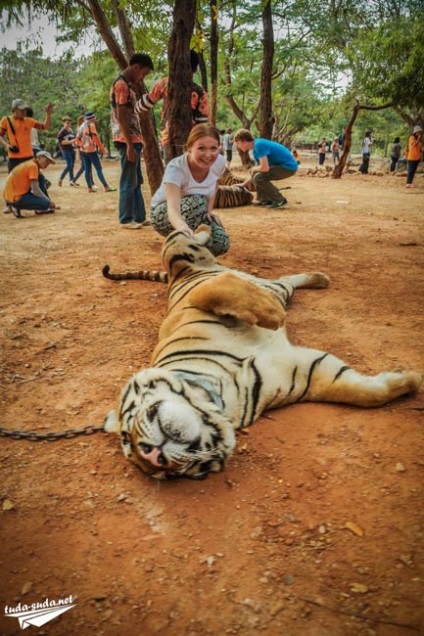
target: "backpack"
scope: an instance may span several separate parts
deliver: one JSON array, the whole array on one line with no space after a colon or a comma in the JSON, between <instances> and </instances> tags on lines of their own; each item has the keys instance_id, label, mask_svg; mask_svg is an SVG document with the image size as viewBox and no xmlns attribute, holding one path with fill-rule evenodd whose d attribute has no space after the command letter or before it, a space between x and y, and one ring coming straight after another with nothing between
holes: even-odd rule
<instances>
[{"instance_id":1,"label":"backpack","mask_svg":"<svg viewBox=\"0 0 424 636\"><path fill-rule=\"evenodd\" d=\"M78 130L76 141L77 145L84 152L91 152L94 144L93 140L93 136L90 125L89 123L83 123Z\"/></svg>"}]
</instances>

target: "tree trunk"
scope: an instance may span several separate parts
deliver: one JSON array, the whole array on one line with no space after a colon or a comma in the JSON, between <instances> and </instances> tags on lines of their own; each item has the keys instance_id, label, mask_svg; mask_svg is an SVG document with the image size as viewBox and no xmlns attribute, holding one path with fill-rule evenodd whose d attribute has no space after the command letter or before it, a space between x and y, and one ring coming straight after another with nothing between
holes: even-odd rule
<instances>
[{"instance_id":1,"label":"tree trunk","mask_svg":"<svg viewBox=\"0 0 424 636\"><path fill-rule=\"evenodd\" d=\"M218 45L219 41L218 24L218 11L217 0L210 0L211 22L210 45L211 82L211 89L210 112L209 119L212 124L216 126L217 106L218 69Z\"/></svg>"},{"instance_id":2,"label":"tree trunk","mask_svg":"<svg viewBox=\"0 0 424 636\"><path fill-rule=\"evenodd\" d=\"M157 190L161 182L164 169L159 149L157 137L154 125L153 116L151 112L147 112L140 115L140 125L144 141L143 148L143 155L149 184L152 194ZM122 70L127 67L128 61L121 49L116 39L103 10L98 0L88 0L90 11L100 34L107 46L118 67ZM118 17L121 36L125 44L128 54L132 51L132 36L130 32L125 32L130 29L130 25L122 9L119 9L119 15ZM140 98L143 93L147 92L145 85L142 84L136 88L137 98Z\"/></svg>"},{"instance_id":3,"label":"tree trunk","mask_svg":"<svg viewBox=\"0 0 424 636\"><path fill-rule=\"evenodd\" d=\"M261 75L260 92L260 121L259 125L260 137L270 139L272 138L274 119L272 115L272 73L274 53L274 39L271 6L271 0L266 0L262 11L263 31L263 59Z\"/></svg>"},{"instance_id":4,"label":"tree trunk","mask_svg":"<svg viewBox=\"0 0 424 636\"><path fill-rule=\"evenodd\" d=\"M171 158L183 154L186 141L192 126L192 117L190 108L192 85L192 73L190 63L190 42L194 27L196 12L196 0L176 0L173 13L173 27L168 47L169 73L168 95L169 103L168 111L169 133L169 150Z\"/></svg>"},{"instance_id":5,"label":"tree trunk","mask_svg":"<svg viewBox=\"0 0 424 636\"><path fill-rule=\"evenodd\" d=\"M335 167L332 174L332 178L341 178L348 157L350 152L352 132L353 126L360 110L383 110L394 106L394 102L391 102L381 106L373 106L357 103L353 108L352 114L345 129L345 137L343 147L343 152L339 162Z\"/></svg>"}]
</instances>

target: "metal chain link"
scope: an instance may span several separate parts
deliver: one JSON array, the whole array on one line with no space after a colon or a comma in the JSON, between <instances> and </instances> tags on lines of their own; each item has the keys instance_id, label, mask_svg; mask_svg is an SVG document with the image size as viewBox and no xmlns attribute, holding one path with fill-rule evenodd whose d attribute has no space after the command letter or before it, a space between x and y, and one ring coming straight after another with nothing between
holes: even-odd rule
<instances>
[{"instance_id":1,"label":"metal chain link","mask_svg":"<svg viewBox=\"0 0 424 636\"><path fill-rule=\"evenodd\" d=\"M101 426L88 425L81 429L69 429L65 431L58 432L40 433L34 431L12 430L0 426L0 437L9 437L16 440L41 441L56 441L60 439L72 439L80 435L91 435L98 432L105 432L103 425Z\"/></svg>"}]
</instances>

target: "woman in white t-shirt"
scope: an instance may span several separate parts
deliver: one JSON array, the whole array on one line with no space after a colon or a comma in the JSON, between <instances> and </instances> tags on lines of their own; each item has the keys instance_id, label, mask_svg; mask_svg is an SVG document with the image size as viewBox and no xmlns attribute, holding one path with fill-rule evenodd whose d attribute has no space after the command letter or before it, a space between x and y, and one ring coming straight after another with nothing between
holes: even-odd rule
<instances>
[{"instance_id":1,"label":"woman in white t-shirt","mask_svg":"<svg viewBox=\"0 0 424 636\"><path fill-rule=\"evenodd\" d=\"M211 226L212 234L207 246L216 257L228 251L230 243L229 238L217 214L213 213L213 207L218 180L225 168L225 159L219 152L221 147L219 130L208 124L197 124L191 131L186 142L186 153L173 159L167 164L161 185L152 198L150 219L153 227L161 236L166 236L177 229L192 237L195 230L203 223Z\"/></svg>"}]
</instances>

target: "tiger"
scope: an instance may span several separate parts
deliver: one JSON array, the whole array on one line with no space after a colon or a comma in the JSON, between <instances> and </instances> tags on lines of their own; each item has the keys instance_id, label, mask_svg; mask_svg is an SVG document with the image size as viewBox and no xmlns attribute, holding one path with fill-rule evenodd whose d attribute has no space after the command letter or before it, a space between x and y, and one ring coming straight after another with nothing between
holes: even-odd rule
<instances>
[{"instance_id":1,"label":"tiger","mask_svg":"<svg viewBox=\"0 0 424 636\"><path fill-rule=\"evenodd\" d=\"M147 475L160 480L179 477L201 479L224 469L236 446L236 431L251 425L267 410L301 402L333 402L365 407L377 407L403 395L417 392L424 376L416 371L384 371L374 376L364 376L330 353L291 344L286 334L285 319L287 306L296 288L326 288L329 283L328 275L319 272L295 274L269 280L221 265L205 246L210 237L211 229L203 224L191 238L179 230L172 232L164 243L162 255L169 282L167 314L159 330L158 341L151 358L151 366L135 373L123 388L116 411L109 411L104 424L105 431L119 434L124 455Z\"/></svg>"},{"instance_id":2,"label":"tiger","mask_svg":"<svg viewBox=\"0 0 424 636\"><path fill-rule=\"evenodd\" d=\"M218 186L214 202L214 208L218 209L234 207L238 207L251 204L253 200L252 192L257 191L255 186L252 181L243 186L239 185L247 180L245 179L234 176L232 172L226 168L218 180Z\"/></svg>"},{"instance_id":3,"label":"tiger","mask_svg":"<svg viewBox=\"0 0 424 636\"><path fill-rule=\"evenodd\" d=\"M226 168L218 180L218 186L214 202L214 209L236 207L250 205L253 201L253 193L257 192L256 186L253 181L249 181L243 186L239 185L246 182L246 179L234 176L232 172ZM290 189L291 185L287 187L280 187L279 190Z\"/></svg>"}]
</instances>

